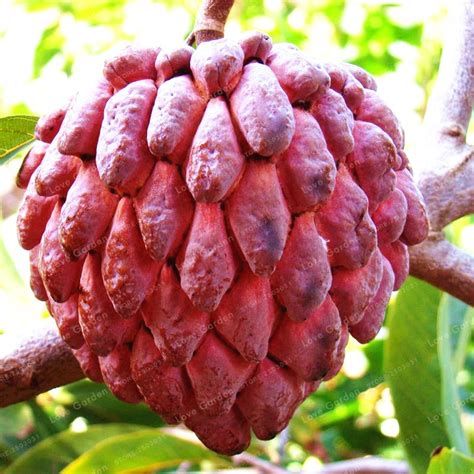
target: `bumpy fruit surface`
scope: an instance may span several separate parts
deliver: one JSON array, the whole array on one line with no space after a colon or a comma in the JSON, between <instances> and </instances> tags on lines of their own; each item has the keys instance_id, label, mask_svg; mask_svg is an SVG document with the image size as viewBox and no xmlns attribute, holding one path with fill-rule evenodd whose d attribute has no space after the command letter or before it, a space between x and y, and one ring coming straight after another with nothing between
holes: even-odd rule
<instances>
[{"instance_id":1,"label":"bumpy fruit surface","mask_svg":"<svg viewBox=\"0 0 474 474\"><path fill-rule=\"evenodd\" d=\"M20 244L31 253L31 288L38 299L46 301L64 339L71 347L88 378L105 382L117 397L133 404L142 400L171 424L184 423L211 449L230 456L248 447L252 430L259 439L269 439L285 428L298 406L318 385L340 371L349 334L364 343L378 334L392 290L400 287L408 272L408 247L424 240L428 231L425 207L407 165L400 123L378 95L374 79L360 68L345 64L320 64L289 44L273 45L266 35L250 32L238 42L223 39L201 44L195 50L185 45L169 51L131 46L105 63L104 74L82 90L67 106L43 117L38 124L35 143L19 172L17 184L27 190L17 218Z\"/></svg>"}]
</instances>

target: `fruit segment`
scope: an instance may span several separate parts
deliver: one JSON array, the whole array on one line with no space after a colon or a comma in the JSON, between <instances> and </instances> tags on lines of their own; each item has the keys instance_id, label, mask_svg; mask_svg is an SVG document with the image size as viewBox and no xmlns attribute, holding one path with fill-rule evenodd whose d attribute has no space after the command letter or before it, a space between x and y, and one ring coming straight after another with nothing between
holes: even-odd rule
<instances>
[{"instance_id":1,"label":"fruit segment","mask_svg":"<svg viewBox=\"0 0 474 474\"><path fill-rule=\"evenodd\" d=\"M151 257L157 260L162 260L174 254L182 242L193 216L193 200L176 166L158 160L150 177L136 197L133 202L145 246Z\"/></svg>"},{"instance_id":2,"label":"fruit segment","mask_svg":"<svg viewBox=\"0 0 474 474\"><path fill-rule=\"evenodd\" d=\"M95 354L102 356L109 354L117 345L132 342L140 326L141 320L138 313L130 318L124 319L117 314L107 294L102 279L100 254L89 254L86 258L82 272L80 283L81 288L78 303L79 320L85 341Z\"/></svg>"},{"instance_id":3,"label":"fruit segment","mask_svg":"<svg viewBox=\"0 0 474 474\"><path fill-rule=\"evenodd\" d=\"M269 276L274 270L283 253L290 225L291 219L278 179L275 164L259 161L249 161L239 186L228 201L228 213L230 225L247 262L254 273L261 276Z\"/></svg>"},{"instance_id":4,"label":"fruit segment","mask_svg":"<svg viewBox=\"0 0 474 474\"><path fill-rule=\"evenodd\" d=\"M329 88L330 78L326 71L313 60L306 56L296 48L288 44L278 44L273 46L267 61L268 65L274 74L292 104L296 102L311 102L319 94L323 94Z\"/></svg>"},{"instance_id":5,"label":"fruit segment","mask_svg":"<svg viewBox=\"0 0 474 474\"><path fill-rule=\"evenodd\" d=\"M338 374L342 367L344 362L345 356L345 351L349 338L349 332L348 327L346 323L342 322L340 336L338 341L337 346L332 356L331 366L329 372L325 376L323 380L329 380Z\"/></svg>"},{"instance_id":6,"label":"fruit segment","mask_svg":"<svg viewBox=\"0 0 474 474\"><path fill-rule=\"evenodd\" d=\"M137 387L132 378L130 367L131 351L126 345L122 345L116 347L110 354L104 357L99 357L100 368L104 381L115 396L120 400L130 403L139 403L142 399L141 395Z\"/></svg>"},{"instance_id":7,"label":"fruit segment","mask_svg":"<svg viewBox=\"0 0 474 474\"><path fill-rule=\"evenodd\" d=\"M332 267L341 266L350 269L360 268L365 265L372 254L377 244L376 229L368 213L368 201L366 196L353 180L345 166L341 164L337 174L335 188L330 198L315 214L315 221L319 234L327 241L329 261Z\"/></svg>"},{"instance_id":8,"label":"fruit segment","mask_svg":"<svg viewBox=\"0 0 474 474\"><path fill-rule=\"evenodd\" d=\"M113 90L109 83L104 79L101 78L86 85L77 95L73 100L66 114L58 135L58 149L62 154L79 156L86 155L95 156L105 108L107 102L112 96Z\"/></svg>"},{"instance_id":9,"label":"fruit segment","mask_svg":"<svg viewBox=\"0 0 474 474\"><path fill-rule=\"evenodd\" d=\"M217 202L222 200L231 192L243 170L244 162L244 157L240 149L225 100L220 97L210 100L193 140L186 168L186 183L196 202Z\"/></svg>"},{"instance_id":10,"label":"fruit segment","mask_svg":"<svg viewBox=\"0 0 474 474\"><path fill-rule=\"evenodd\" d=\"M210 449L220 454L231 456L240 453L249 447L251 439L250 434L250 426L248 422L242 415L238 408L234 407L231 411L223 415L212 417L204 416L200 412L186 421L186 426L193 430L200 440Z\"/></svg>"},{"instance_id":11,"label":"fruit segment","mask_svg":"<svg viewBox=\"0 0 474 474\"><path fill-rule=\"evenodd\" d=\"M350 325L356 324L362 319L364 310L366 309L370 301L375 295L380 285L383 272L383 260L382 255L377 248L365 266L359 269L352 270L342 269L335 269L333 272L333 284L329 292L339 311L342 320Z\"/></svg>"},{"instance_id":12,"label":"fruit segment","mask_svg":"<svg viewBox=\"0 0 474 474\"><path fill-rule=\"evenodd\" d=\"M72 261L67 257L62 248L59 241L58 230L61 208L61 204L58 202L55 207L41 239L40 262L39 269L44 284L50 297L58 303L62 303L68 300L72 294L77 292L79 288L79 283L82 267L84 260Z\"/></svg>"},{"instance_id":13,"label":"fruit segment","mask_svg":"<svg viewBox=\"0 0 474 474\"><path fill-rule=\"evenodd\" d=\"M355 177L358 183L368 197L369 203L369 208L372 212L390 193L394 189L396 178L393 168L396 158L396 150L389 136L378 127L367 122L358 121L355 122L354 131L355 146L353 151L347 158L347 165Z\"/></svg>"},{"instance_id":14,"label":"fruit segment","mask_svg":"<svg viewBox=\"0 0 474 474\"><path fill-rule=\"evenodd\" d=\"M329 151L337 162L343 161L346 156L354 149L354 139L352 135L352 131L354 126L354 118L351 112L347 107L342 96L329 88L324 94L318 96L314 102L310 110L317 121L323 133Z\"/></svg>"},{"instance_id":15,"label":"fruit segment","mask_svg":"<svg viewBox=\"0 0 474 474\"><path fill-rule=\"evenodd\" d=\"M229 412L235 402L237 394L242 388L246 381L255 369L255 364L248 363L217 338L213 333L209 332L191 361L186 367L192 384L199 409L208 416L218 416Z\"/></svg>"},{"instance_id":16,"label":"fruit segment","mask_svg":"<svg viewBox=\"0 0 474 474\"><path fill-rule=\"evenodd\" d=\"M81 165L81 160L74 156L61 154L58 150L56 140L54 140L48 148L40 165L36 176L35 183L36 189L39 195L46 196L51 196L58 195L61 197L65 197L74 181Z\"/></svg>"},{"instance_id":17,"label":"fruit segment","mask_svg":"<svg viewBox=\"0 0 474 474\"><path fill-rule=\"evenodd\" d=\"M144 184L152 170L154 161L148 149L146 141L146 132L156 94L156 88L152 80L142 80L128 85L115 94L106 106L97 149L97 166L101 178L111 190L121 195L134 196Z\"/></svg>"},{"instance_id":18,"label":"fruit segment","mask_svg":"<svg viewBox=\"0 0 474 474\"><path fill-rule=\"evenodd\" d=\"M305 322L296 322L284 317L271 340L270 347L270 353L289 367L299 376L307 381L314 381L322 379L332 367L333 357L340 337L341 327L341 322L337 308L328 295L323 303L316 309L312 313Z\"/></svg>"},{"instance_id":19,"label":"fruit segment","mask_svg":"<svg viewBox=\"0 0 474 474\"><path fill-rule=\"evenodd\" d=\"M207 331L210 319L210 314L195 309L181 287L175 273L175 269L166 264L162 269L155 291L147 299L142 307L141 312L145 323L152 333L157 347L160 351L165 362L172 366L179 367L189 362L202 339Z\"/></svg>"},{"instance_id":20,"label":"fruit segment","mask_svg":"<svg viewBox=\"0 0 474 474\"><path fill-rule=\"evenodd\" d=\"M89 251L96 251L102 247L105 242L105 233L112 220L119 198L108 191L100 179L94 161L84 161L76 179L69 191L61 211L59 227L59 239L64 250L71 259L82 259Z\"/></svg>"},{"instance_id":21,"label":"fruit segment","mask_svg":"<svg viewBox=\"0 0 474 474\"><path fill-rule=\"evenodd\" d=\"M159 87L166 81L175 75L186 74L190 73L190 61L194 51L193 47L186 45L182 45L182 46L167 50L162 49L158 54L155 63L155 67L157 74L156 84Z\"/></svg>"},{"instance_id":22,"label":"fruit segment","mask_svg":"<svg viewBox=\"0 0 474 474\"><path fill-rule=\"evenodd\" d=\"M102 375L100 367L98 358L90 349L87 344L83 344L81 348L76 350L72 350L72 351L80 366L85 375L90 379L95 382L100 383L104 381Z\"/></svg>"},{"instance_id":23,"label":"fruit segment","mask_svg":"<svg viewBox=\"0 0 474 474\"><path fill-rule=\"evenodd\" d=\"M190 61L190 66L197 85L199 89L207 98L214 97L218 95L230 95L240 78L242 71L244 55L241 47L234 41L224 38L216 40L202 43L193 54Z\"/></svg>"},{"instance_id":24,"label":"fruit segment","mask_svg":"<svg viewBox=\"0 0 474 474\"><path fill-rule=\"evenodd\" d=\"M16 179L16 186L22 189L26 189L28 185L33 174L38 167L40 165L49 146L49 144L38 141L33 144L33 145L29 151L26 155L18 172Z\"/></svg>"},{"instance_id":25,"label":"fruit segment","mask_svg":"<svg viewBox=\"0 0 474 474\"><path fill-rule=\"evenodd\" d=\"M421 243L427 238L429 230L429 224L425 205L423 197L414 182L413 177L407 169L397 172L397 188L401 190L405 197L407 202L407 213L406 222L400 240L407 245L415 245Z\"/></svg>"},{"instance_id":26,"label":"fruit segment","mask_svg":"<svg viewBox=\"0 0 474 474\"><path fill-rule=\"evenodd\" d=\"M304 382L300 381L293 372L278 365L266 358L259 365L249 384L245 387L239 395L237 405L251 425L253 431L260 440L270 440L287 426L294 412L304 397L305 386Z\"/></svg>"},{"instance_id":27,"label":"fruit segment","mask_svg":"<svg viewBox=\"0 0 474 474\"><path fill-rule=\"evenodd\" d=\"M76 293L71 296L65 303L57 303L52 299L47 302L47 306L50 313L53 317L58 327L59 332L63 340L73 349L79 349L85 343L79 322L78 311L78 294Z\"/></svg>"},{"instance_id":28,"label":"fruit segment","mask_svg":"<svg viewBox=\"0 0 474 474\"><path fill-rule=\"evenodd\" d=\"M47 197L40 196L36 191L35 182L38 171L38 169L33 172L30 182L29 182L18 211L17 218L17 234L20 245L26 250L30 250L40 243L44 231L57 201L57 196Z\"/></svg>"},{"instance_id":29,"label":"fruit segment","mask_svg":"<svg viewBox=\"0 0 474 474\"><path fill-rule=\"evenodd\" d=\"M258 31L250 31L242 35L239 40L239 43L244 53L244 60L245 64L253 60L256 60L262 63L265 63L272 48L272 39L267 35Z\"/></svg>"},{"instance_id":30,"label":"fruit segment","mask_svg":"<svg viewBox=\"0 0 474 474\"><path fill-rule=\"evenodd\" d=\"M119 203L113 219L111 230L106 244L102 264L102 273L106 290L116 311L124 318L132 317L139 309L143 301L151 292L156 281L157 275L162 263L152 260L149 256L143 243L136 219L131 200L127 198L122 198Z\"/></svg>"},{"instance_id":31,"label":"fruit segment","mask_svg":"<svg viewBox=\"0 0 474 474\"><path fill-rule=\"evenodd\" d=\"M129 83L146 79L156 80L155 61L160 48L141 47L133 45L128 45L111 58L105 61L103 73L105 78L113 85L115 89L121 89Z\"/></svg>"},{"instance_id":32,"label":"fruit segment","mask_svg":"<svg viewBox=\"0 0 474 474\"><path fill-rule=\"evenodd\" d=\"M181 281L181 286L188 297L197 309L208 312L216 309L225 293L231 287L236 271L236 264L229 238L226 232L223 212L218 204L211 204L197 203L193 221L187 242L178 260L178 265Z\"/></svg>"},{"instance_id":33,"label":"fruit segment","mask_svg":"<svg viewBox=\"0 0 474 474\"><path fill-rule=\"evenodd\" d=\"M362 121L369 122L379 127L390 136L397 149L403 149L404 143L404 136L399 122L395 115L377 94L371 90L366 90L365 92L364 99L357 112L357 119Z\"/></svg>"},{"instance_id":34,"label":"fruit segment","mask_svg":"<svg viewBox=\"0 0 474 474\"><path fill-rule=\"evenodd\" d=\"M161 85L158 90L147 131L147 139L149 148L152 154L160 158L165 157L178 164L182 163L188 151L197 128L200 122L206 106L206 101L198 92L190 76L186 75L172 78Z\"/></svg>"},{"instance_id":35,"label":"fruit segment","mask_svg":"<svg viewBox=\"0 0 474 474\"><path fill-rule=\"evenodd\" d=\"M231 110L234 118L246 140L255 153L264 156L270 156L282 152L289 146L295 130L295 123L291 105L285 93L272 72L267 66L256 63L250 63L244 67L242 77L230 98Z\"/></svg>"},{"instance_id":36,"label":"fruit segment","mask_svg":"<svg viewBox=\"0 0 474 474\"><path fill-rule=\"evenodd\" d=\"M395 278L393 288L394 292L399 289L408 276L409 272L409 255L407 246L399 240L395 241L395 242L381 246L380 249L386 259L390 262Z\"/></svg>"},{"instance_id":37,"label":"fruit segment","mask_svg":"<svg viewBox=\"0 0 474 474\"><path fill-rule=\"evenodd\" d=\"M68 103L62 107L53 110L39 118L35 128L35 137L36 139L46 143L51 143L58 133L63 122L65 116L70 104L70 100Z\"/></svg>"},{"instance_id":38,"label":"fruit segment","mask_svg":"<svg viewBox=\"0 0 474 474\"><path fill-rule=\"evenodd\" d=\"M153 338L143 327L135 339L133 346L131 360L131 371L133 379L143 396L146 403L170 424L177 424L184 421L197 411L191 386L184 368L171 367L165 363L160 352L154 343Z\"/></svg>"},{"instance_id":39,"label":"fruit segment","mask_svg":"<svg viewBox=\"0 0 474 474\"><path fill-rule=\"evenodd\" d=\"M272 277L272 288L277 298L287 310L288 317L296 321L304 321L310 317L326 297L332 281L331 271L327 257L327 249L325 241L318 235L312 213L306 213L295 218L292 230L283 254Z\"/></svg>"},{"instance_id":40,"label":"fruit segment","mask_svg":"<svg viewBox=\"0 0 474 474\"><path fill-rule=\"evenodd\" d=\"M30 286L32 290L34 295L38 300L43 301L48 301L48 296L46 290L43 283L39 269L39 265L40 245L38 245L31 250L29 255L30 265Z\"/></svg>"},{"instance_id":41,"label":"fruit segment","mask_svg":"<svg viewBox=\"0 0 474 474\"><path fill-rule=\"evenodd\" d=\"M350 334L361 343L366 343L373 339L377 334L382 326L385 313L394 285L394 281L395 277L390 264L386 258L383 258L383 273L379 288L363 313L361 319L357 324L350 326Z\"/></svg>"},{"instance_id":42,"label":"fruit segment","mask_svg":"<svg viewBox=\"0 0 474 474\"><path fill-rule=\"evenodd\" d=\"M288 148L277 159L277 168L280 181L291 212L295 213L310 210L323 203L328 199L334 189L336 174L336 168L334 160L327 148L324 137L318 124L309 112L298 109L294 109L296 127L294 136Z\"/></svg>"},{"instance_id":43,"label":"fruit segment","mask_svg":"<svg viewBox=\"0 0 474 474\"><path fill-rule=\"evenodd\" d=\"M253 274L250 269L246 266L222 301L215 313L213 323L215 328L225 339L231 345L238 350L242 357L249 362L259 362L264 359L268 351L268 344L273 327L278 315L278 310L273 298L272 290L268 278L260 277Z\"/></svg>"},{"instance_id":44,"label":"fruit segment","mask_svg":"<svg viewBox=\"0 0 474 474\"><path fill-rule=\"evenodd\" d=\"M372 215L373 221L377 229L378 244L384 244L393 242L399 238L403 231L407 216L407 201L403 193L396 187L381 204L380 204Z\"/></svg>"}]
</instances>

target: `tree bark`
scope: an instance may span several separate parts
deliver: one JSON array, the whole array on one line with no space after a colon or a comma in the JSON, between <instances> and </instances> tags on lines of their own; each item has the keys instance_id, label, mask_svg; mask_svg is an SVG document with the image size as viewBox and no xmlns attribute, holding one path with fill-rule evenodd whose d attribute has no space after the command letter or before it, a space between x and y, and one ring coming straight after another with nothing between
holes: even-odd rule
<instances>
[{"instance_id":1,"label":"tree bark","mask_svg":"<svg viewBox=\"0 0 474 474\"><path fill-rule=\"evenodd\" d=\"M453 2L450 12L438 77L428 103L417 153L422 157L419 169L415 169L415 174L418 178L418 184L426 202L430 221L430 236L425 242L410 249L410 273L455 296L470 305L474 305L474 258L446 241L442 229L456 219L474 213L474 148L466 143L466 131L471 117L474 98L474 2L470 0Z\"/></svg>"},{"instance_id":2,"label":"tree bark","mask_svg":"<svg viewBox=\"0 0 474 474\"><path fill-rule=\"evenodd\" d=\"M80 379L84 376L70 349L62 340L59 335L53 318L41 321L29 330L18 334L10 334L6 336L0 336L0 408L26 400L51 389Z\"/></svg>"}]
</instances>

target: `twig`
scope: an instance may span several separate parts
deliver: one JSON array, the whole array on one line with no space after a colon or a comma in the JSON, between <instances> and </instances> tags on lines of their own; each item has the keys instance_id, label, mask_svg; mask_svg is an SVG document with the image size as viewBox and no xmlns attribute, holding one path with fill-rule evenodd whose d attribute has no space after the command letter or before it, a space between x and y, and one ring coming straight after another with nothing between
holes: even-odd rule
<instances>
[{"instance_id":1,"label":"twig","mask_svg":"<svg viewBox=\"0 0 474 474\"><path fill-rule=\"evenodd\" d=\"M193 45L194 39L198 45L203 42L218 39L223 37L225 24L234 2L234 0L203 0L200 6L193 31L186 40L187 44Z\"/></svg>"},{"instance_id":2,"label":"twig","mask_svg":"<svg viewBox=\"0 0 474 474\"><path fill-rule=\"evenodd\" d=\"M370 457L358 458L340 462L330 463L322 466L320 470L316 471L317 474L409 474L408 464L403 461L390 460L379 457L369 456Z\"/></svg>"}]
</instances>

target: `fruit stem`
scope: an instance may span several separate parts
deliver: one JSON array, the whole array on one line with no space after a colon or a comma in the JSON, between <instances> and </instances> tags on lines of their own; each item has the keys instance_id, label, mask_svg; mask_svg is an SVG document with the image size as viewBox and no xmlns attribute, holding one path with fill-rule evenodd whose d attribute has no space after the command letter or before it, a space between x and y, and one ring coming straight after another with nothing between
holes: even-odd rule
<instances>
[{"instance_id":1,"label":"fruit stem","mask_svg":"<svg viewBox=\"0 0 474 474\"><path fill-rule=\"evenodd\" d=\"M192 45L195 41L197 45L203 42L218 39L224 37L224 30L227 19L234 2L234 0L203 0L198 11L193 31L186 40L187 44Z\"/></svg>"}]
</instances>

